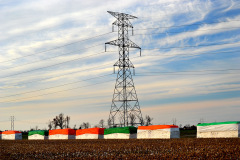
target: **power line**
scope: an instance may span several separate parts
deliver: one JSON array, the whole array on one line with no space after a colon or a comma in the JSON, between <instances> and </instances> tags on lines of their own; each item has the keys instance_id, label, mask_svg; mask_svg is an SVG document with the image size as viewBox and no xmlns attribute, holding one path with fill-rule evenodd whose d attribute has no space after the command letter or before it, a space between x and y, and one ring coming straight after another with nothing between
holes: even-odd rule
<instances>
[{"instance_id":1,"label":"power line","mask_svg":"<svg viewBox=\"0 0 240 160\"><path fill-rule=\"evenodd\" d=\"M113 81L111 80L107 81L106 81L93 84L79 87L67 89L54 92L42 94L41 95L33 96L25 98L16 99L8 101L4 101L0 102L1 103L5 103L12 102L16 101L21 100L32 98L42 96L53 94L66 91L73 90L86 87L91 86L108 82ZM210 72L215 71L213 72L226 71L239 71L240 69L226 69L222 70L199 70L193 71L195 70L189 71L184 71L168 72L144 72L146 73L159 73L171 75L185 75L181 73L190 72ZM27 92L22 93L24 94L30 93L32 92L36 92L42 90L44 90L61 86L71 84L71 83L67 83L69 84L65 84L53 87L38 90ZM184 74L187 75L199 75L216 74L234 74L232 73L210 73L198 74L194 74L190 73L192 74ZM141 72L135 75L136 76L162 76L161 74L157 75L145 75L140 73L145 73L143 72ZM107 74L109 75L104 75L101 77L107 76L112 74ZM10 96L6 96L6 97L13 96L15 95L8 95ZM21 93L20 93L16 95L20 95ZM77 83L78 82L74 82L72 83ZM4 98L5 97L0 97L0 98ZM94 79L93 77L92 79ZM178 74L179 73L181 74Z\"/></svg>"},{"instance_id":2,"label":"power line","mask_svg":"<svg viewBox=\"0 0 240 160\"><path fill-rule=\"evenodd\" d=\"M90 78L84 80L74 81L76 82L67 83L60 85L59 85L52 87L45 88L31 91L19 93L17 94L9 95L0 97L1 98L5 98L14 96L27 94L36 92L46 90L60 87L73 84L78 83L84 81L92 80L93 79L105 77L113 74L105 74L107 75L103 75ZM195 71L197 70L189 71L182 71L168 72L164 71L150 72L141 72L137 74L146 73L164 73L162 74L168 73L166 74L172 73L176 73L193 72L214 72L231 71L239 71L240 69L225 69L221 70L199 70ZM219 74L217 73L210 73L213 74Z\"/></svg>"},{"instance_id":3,"label":"power line","mask_svg":"<svg viewBox=\"0 0 240 160\"><path fill-rule=\"evenodd\" d=\"M221 74L219 75L228 74L232 74L230 75L235 74L240 74L240 73L206 73L202 74L204 73L198 74L190 74L178 73L180 74L176 73L166 73L164 74L155 75L151 74L153 75L149 74L135 74L135 76L156 76L171 75L188 75L192 76L197 75L208 75Z\"/></svg>"},{"instance_id":4,"label":"power line","mask_svg":"<svg viewBox=\"0 0 240 160\"><path fill-rule=\"evenodd\" d=\"M201 53L203 52L190 54L183 53L185 54L180 54L166 55L167 54L161 55L142 55L142 57L155 56L167 57L174 56L183 55L192 56L206 54L213 54L228 53L239 53L240 51L240 50L235 50L231 51L227 51L217 52L210 53L212 52L208 53L205 52Z\"/></svg>"},{"instance_id":5,"label":"power line","mask_svg":"<svg viewBox=\"0 0 240 160\"><path fill-rule=\"evenodd\" d=\"M236 68L232 69L231 67L230 69L226 69L216 70L196 70L182 71L178 71L168 72L162 71L148 72L141 72L144 73L172 73L187 72L215 72L230 71L240 71L240 69Z\"/></svg>"},{"instance_id":6,"label":"power line","mask_svg":"<svg viewBox=\"0 0 240 160\"><path fill-rule=\"evenodd\" d=\"M100 65L98 66L86 69L74 72L68 73L58 76L50 77L51 78L46 78L38 80L30 81L29 83L29 81L25 83L20 83L14 85L18 85L29 84L35 82L39 82L50 79L55 78L61 77L64 76L71 74L78 73L85 71L91 70L96 68L100 69L98 68L104 66L109 66L107 65L114 63L112 62L110 63L108 63L104 65ZM11 85L13 85L12 83Z\"/></svg>"},{"instance_id":7,"label":"power line","mask_svg":"<svg viewBox=\"0 0 240 160\"><path fill-rule=\"evenodd\" d=\"M146 72L149 73L166 73L170 74L182 72L205 72L216 71L214 72L219 71L225 71L236 70L240 70L240 69L227 69L223 70L208 70L192 71L186 71L170 72ZM34 91L27 92L16 94L16 95L25 94L33 92L38 92L36 91L44 90L52 88L59 87L59 86L54 86L56 87L51 87L47 88ZM138 74L135 76L160 76L158 75L142 75ZM73 82L71 83L60 85L61 86L71 84L76 83L78 82ZM199 74L186 74L189 75L201 75ZM5 96L5 97L14 96L14 95L8 95L10 96ZM220 74L218 73L209 73L212 74ZM81 81L85 81L86 80L81 80ZM102 76L106 76L108 75L104 75ZM95 78L91 78L89 79L93 79ZM71 90L73 89L69 89L67 90ZM41 96L43 95L39 95L37 96ZM4 98L4 97L0 97L0 98ZM18 100L20 99L17 99L14 101ZM137 58L139 57L134 57ZM219 73L222 74L224 73ZM61 92L63 91L58 91ZM179 75L178 73L177 75ZM87 80L89 80L88 78ZM78 83L79 82L80 82L79 80ZM56 93L55 91L54 93ZM46 95L45 93L44 95ZM32 98L31 96L30 98Z\"/></svg>"},{"instance_id":8,"label":"power line","mask_svg":"<svg viewBox=\"0 0 240 160\"><path fill-rule=\"evenodd\" d=\"M111 33L113 32L109 32L107 33L106 33L99 35L88 38L73 42L63 45L52 48L44 51L39 52L32 54L27 55L12 59L4 61L1 61L0 63L3 63L11 61L18 59L27 57L38 54L51 51L54 50L65 47L70 45L84 41L98 37L100 37Z\"/></svg>"},{"instance_id":9,"label":"power line","mask_svg":"<svg viewBox=\"0 0 240 160\"><path fill-rule=\"evenodd\" d=\"M187 46L177 47L173 47L159 48L144 49L141 50L150 50L161 49L165 49L178 48L182 48L195 47L210 46L219 45L232 44L236 44L240 42L229 42L231 43L227 42L225 43L211 44L200 45L196 46L190 46L192 45Z\"/></svg>"},{"instance_id":10,"label":"power line","mask_svg":"<svg viewBox=\"0 0 240 160\"><path fill-rule=\"evenodd\" d=\"M230 20L232 21L226 21L216 22L202 23L189 24L183 25L169 26L162 27L150 28L144 28L140 29L142 28L136 29L134 30L147 30L152 29L167 28L174 28L188 26L198 25L211 24L225 23L230 22L235 22L236 21L236 22L240 21L240 20Z\"/></svg>"},{"instance_id":11,"label":"power line","mask_svg":"<svg viewBox=\"0 0 240 160\"><path fill-rule=\"evenodd\" d=\"M88 56L82 57L67 61L59 63L58 63L51 65L39 68L33 69L34 70L30 70L23 72L21 72L14 74L2 77L0 78L4 78L11 77L13 76L22 74L34 71L47 68L59 65L66 63L72 62L75 61L86 58L97 55L104 53L107 53L105 52L102 52L94 54Z\"/></svg>"},{"instance_id":12,"label":"power line","mask_svg":"<svg viewBox=\"0 0 240 160\"><path fill-rule=\"evenodd\" d=\"M110 81L106 81L93 84L79 87L72 88L59 91L48 93L35 96L33 96L25 98L16 99L8 101L4 101L0 102L0 103L4 103L15 102L15 101L27 99L36 97L48 95L62 92L73 90L77 89L91 86L104 83L112 81L113 80L108 80Z\"/></svg>"},{"instance_id":13,"label":"power line","mask_svg":"<svg viewBox=\"0 0 240 160\"><path fill-rule=\"evenodd\" d=\"M136 74L135 76L155 76L170 75L204 75L219 74L240 74L240 72L238 72L232 73L234 72L228 73L230 72L221 73L219 72L226 71L240 71L240 69L228 69L224 70L213 70L197 71L184 71L168 72L141 72ZM160 73L158 74L148 74L150 73ZM195 72L201 72L199 74ZM146 74L140 74L142 73L148 73ZM190 72L194 72L195 73L192 73ZM214 71L216 72L213 72ZM207 73L204 73L205 72Z\"/></svg>"},{"instance_id":14,"label":"power line","mask_svg":"<svg viewBox=\"0 0 240 160\"><path fill-rule=\"evenodd\" d=\"M78 73L84 71L90 70L104 66L108 66L108 64L112 64L114 62L111 62L104 65L101 65L87 69L82 70L78 71L65 74L58 76L56 76L52 77L39 80L30 81L29 83L29 81L25 83L19 83L15 85L18 85L29 84L35 82L39 82L50 79L60 77L71 74ZM227 53L239 53L240 50L235 50L237 51L225 51L213 53L202 53L188 54L184 54L168 55L144 55L141 57L156 56L168 57L171 56L186 55L193 56L191 55L204 54L212 54ZM135 57L134 57L131 59L139 58L139 56ZM15 84L10 84L13 85ZM109 50L108 52L110 52ZM114 52L113 50L112 52Z\"/></svg>"},{"instance_id":15,"label":"power line","mask_svg":"<svg viewBox=\"0 0 240 160\"><path fill-rule=\"evenodd\" d=\"M59 55L53 57L47 58L32 62L26 64L20 65L17 66L4 69L0 69L2 70L6 70L19 67L19 66L23 66L31 64L38 62L40 62L46 60L52 59L60 56L69 54L70 53L77 52L75 51L71 51L73 52L70 52ZM103 44L99 44L97 45L96 45L82 49L78 50L78 51L83 50L90 48L92 48ZM168 48L160 48L163 49L170 49ZM226 44L230 44L228 43L223 43ZM149 50L147 49L142 49L145 50ZM219 44L215 44L213 45L217 45ZM187 46L185 47L189 47L191 46ZM107 51L110 52L112 51ZM192 45L191 47L193 47ZM180 48L182 48L181 46Z\"/></svg>"},{"instance_id":16,"label":"power line","mask_svg":"<svg viewBox=\"0 0 240 160\"><path fill-rule=\"evenodd\" d=\"M27 94L36 92L46 90L60 87L73 84L85 81L92 80L93 79L105 77L110 75L112 74L105 74L107 75L98 76L90 78L83 80L73 82L69 83L64 83L66 84L59 85L52 87L45 88L31 91L19 93L17 94L9 95L0 97L1 98L5 98L14 96Z\"/></svg>"},{"instance_id":17,"label":"power line","mask_svg":"<svg viewBox=\"0 0 240 160\"><path fill-rule=\"evenodd\" d=\"M16 66L8 68L0 69L2 70L6 70L19 67L22 66L29 65L30 64L34 64L32 63L36 64L34 63L39 62L51 59L65 55L69 55L67 54L72 53L87 49L97 47L95 46L99 46L103 44L99 44L85 48L74 51L73 51L66 53L65 53L58 55L48 58L46 58L39 60L28 63L21 65ZM107 51L110 52L112 51Z\"/></svg>"},{"instance_id":18,"label":"power line","mask_svg":"<svg viewBox=\"0 0 240 160\"><path fill-rule=\"evenodd\" d=\"M23 72L20 72L15 74L2 77L1 78L11 77L17 75L26 73L31 72L37 70L44 69L50 67L59 65L70 62L74 61L88 57L96 55L103 53L105 52L101 52L96 54L95 54L81 58L79 58L68 61L63 62L48 66L44 67L38 68L31 70ZM177 48L181 48L194 47L209 46L219 45L230 44L235 44L240 42L235 42L231 43L227 42L225 43L213 44L209 44L194 46L190 46L174 47L159 48L145 49L141 49L144 50L149 50L162 49L166 49Z\"/></svg>"},{"instance_id":19,"label":"power line","mask_svg":"<svg viewBox=\"0 0 240 160\"><path fill-rule=\"evenodd\" d=\"M232 27L228 28L224 28L212 29L198 30L188 31L174 32L168 32L154 33L149 33L139 34L135 34L132 36L139 35L148 35L157 34L161 34L176 33L180 33L193 32L202 31L215 30L230 29L239 29L240 27Z\"/></svg>"},{"instance_id":20,"label":"power line","mask_svg":"<svg viewBox=\"0 0 240 160\"><path fill-rule=\"evenodd\" d=\"M83 41L84 41L98 37L103 36L114 32L109 32L107 33L106 33L92 37L81 40L74 42L64 45L60 46L47 50L39 52L32 54L27 55L12 59L5 61L0 62L3 63L11 61L22 58L38 54L46 52L60 48L76 43ZM154 29L165 28L178 27L180 26L172 26L170 27L162 27L152 28L138 29L135 30L143 30ZM182 33L180 32L166 32L164 33L150 33L153 34L159 34L174 33ZM221 30L219 29L207 29L210 30ZM134 34L137 35L148 35L146 34ZM223 29L232 29L230 28L220 28ZM183 31L186 32L195 32L193 31ZM213 22L216 23L224 23L222 22ZM207 31L205 30L197 30L200 31ZM234 28L240 28L238 27L231 27ZM185 25L179 25L182 26L187 26ZM88 48L94 47L96 46L91 46L91 47ZM225 21L228 22L232 22L230 21ZM203 24L207 24L209 23L205 23ZM95 45L97 46L99 45ZM49 59L51 59L50 57Z\"/></svg>"},{"instance_id":21,"label":"power line","mask_svg":"<svg viewBox=\"0 0 240 160\"><path fill-rule=\"evenodd\" d=\"M0 63L3 63L11 61L22 58L38 54L46 52L57 49L70 45L84 41L95 38L103 36L114 32L109 32L99 35L91 37L84 39L74 42L73 42L63 45L55 47L54 48L39 52L32 54L27 55L12 59L4 61L1 61ZM221 23L232 22L230 21L223 21L221 22L204 23L195 24L187 25L180 25L176 26L160 27L152 28L138 29L134 29L137 30L147 30L152 29L167 28L179 27L184 26L198 25L203 24ZM240 21L240 20L231 20L234 21ZM170 32L173 33L175 32ZM169 31L168 33L170 33Z\"/></svg>"}]
</instances>

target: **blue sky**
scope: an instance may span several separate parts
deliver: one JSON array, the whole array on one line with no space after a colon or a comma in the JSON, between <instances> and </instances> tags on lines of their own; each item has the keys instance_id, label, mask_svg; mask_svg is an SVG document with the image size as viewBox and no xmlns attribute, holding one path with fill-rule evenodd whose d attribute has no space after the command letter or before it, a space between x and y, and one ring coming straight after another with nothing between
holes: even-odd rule
<instances>
[{"instance_id":1,"label":"blue sky","mask_svg":"<svg viewBox=\"0 0 240 160\"><path fill-rule=\"evenodd\" d=\"M0 79L0 130L10 129L10 116L15 116L15 130L27 130L31 127L47 128L47 122L61 112L71 117L70 126L79 125L83 122L89 122L93 127L102 119L107 120L109 114L115 81L117 75L113 73L113 65L118 59L117 47L108 46L108 52L104 53L104 43L117 38L117 32L111 33L112 25L115 20L107 11L123 12L139 17L131 21L134 26L134 36L129 35L130 39L142 48L142 57L139 57L139 50L130 49L130 59L136 68L135 72L134 81L143 116L148 115L154 118L153 124L171 124L174 117L178 125L197 124L202 118L204 122L223 121L234 121L239 120L240 106L240 53L240 0L149 0L139 1L135 0L105 1L90 0L86 1L50 0L32 0L10 1L0 1L0 20L1 24L0 49L1 74Z\"/></svg>"}]
</instances>

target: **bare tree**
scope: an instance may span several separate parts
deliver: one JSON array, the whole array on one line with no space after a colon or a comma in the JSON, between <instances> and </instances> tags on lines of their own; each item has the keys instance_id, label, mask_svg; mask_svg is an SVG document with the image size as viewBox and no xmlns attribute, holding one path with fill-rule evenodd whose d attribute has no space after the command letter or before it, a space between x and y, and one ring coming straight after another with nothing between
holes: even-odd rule
<instances>
[{"instance_id":1,"label":"bare tree","mask_svg":"<svg viewBox=\"0 0 240 160\"><path fill-rule=\"evenodd\" d=\"M49 119L48 125L48 129L51 130L53 128L53 124Z\"/></svg>"},{"instance_id":2,"label":"bare tree","mask_svg":"<svg viewBox=\"0 0 240 160\"><path fill-rule=\"evenodd\" d=\"M76 127L76 123L73 128L74 129L76 130L77 128Z\"/></svg>"},{"instance_id":3,"label":"bare tree","mask_svg":"<svg viewBox=\"0 0 240 160\"><path fill-rule=\"evenodd\" d=\"M90 127L90 126L89 122L84 122L80 125L80 129L86 129Z\"/></svg>"},{"instance_id":4,"label":"bare tree","mask_svg":"<svg viewBox=\"0 0 240 160\"><path fill-rule=\"evenodd\" d=\"M112 119L108 118L107 122L109 129L111 126L111 120Z\"/></svg>"},{"instance_id":5,"label":"bare tree","mask_svg":"<svg viewBox=\"0 0 240 160\"><path fill-rule=\"evenodd\" d=\"M66 116L65 121L65 127L68 128L69 128L70 117L68 116Z\"/></svg>"},{"instance_id":6,"label":"bare tree","mask_svg":"<svg viewBox=\"0 0 240 160\"><path fill-rule=\"evenodd\" d=\"M175 124L176 126L177 122L176 118L173 118L172 120L174 126Z\"/></svg>"},{"instance_id":7,"label":"bare tree","mask_svg":"<svg viewBox=\"0 0 240 160\"><path fill-rule=\"evenodd\" d=\"M64 128L65 118L64 119L64 114L62 113L61 112L57 118L58 118L58 125L62 130Z\"/></svg>"},{"instance_id":8,"label":"bare tree","mask_svg":"<svg viewBox=\"0 0 240 160\"><path fill-rule=\"evenodd\" d=\"M36 124L35 129L36 130L38 130L38 126Z\"/></svg>"},{"instance_id":9,"label":"bare tree","mask_svg":"<svg viewBox=\"0 0 240 160\"><path fill-rule=\"evenodd\" d=\"M143 118L141 117L140 116L139 121L141 126L143 126L145 123Z\"/></svg>"},{"instance_id":10,"label":"bare tree","mask_svg":"<svg viewBox=\"0 0 240 160\"><path fill-rule=\"evenodd\" d=\"M65 118L63 113L61 113L53 119L52 123L55 129L56 129L59 125L60 129L66 128L69 128L70 117L69 116L65 116L67 117Z\"/></svg>"},{"instance_id":11,"label":"bare tree","mask_svg":"<svg viewBox=\"0 0 240 160\"><path fill-rule=\"evenodd\" d=\"M147 114L145 120L146 118L146 125L145 123L146 126L151 125L153 124L151 123L153 119L154 118L152 118L148 115Z\"/></svg>"},{"instance_id":12,"label":"bare tree","mask_svg":"<svg viewBox=\"0 0 240 160\"><path fill-rule=\"evenodd\" d=\"M52 122L53 124L54 129L56 129L58 125L57 117L56 115L56 119L55 117Z\"/></svg>"},{"instance_id":13,"label":"bare tree","mask_svg":"<svg viewBox=\"0 0 240 160\"><path fill-rule=\"evenodd\" d=\"M130 119L130 125L133 126L134 126L136 120L136 116L135 115L130 113L129 117Z\"/></svg>"},{"instance_id":14,"label":"bare tree","mask_svg":"<svg viewBox=\"0 0 240 160\"><path fill-rule=\"evenodd\" d=\"M180 123L179 128L182 128L182 124L181 125Z\"/></svg>"},{"instance_id":15,"label":"bare tree","mask_svg":"<svg viewBox=\"0 0 240 160\"><path fill-rule=\"evenodd\" d=\"M99 122L99 126L102 128L104 128L104 120L102 118Z\"/></svg>"},{"instance_id":16,"label":"bare tree","mask_svg":"<svg viewBox=\"0 0 240 160\"><path fill-rule=\"evenodd\" d=\"M119 123L120 127L122 127L124 123L123 124L123 120L120 116L119 118Z\"/></svg>"}]
</instances>

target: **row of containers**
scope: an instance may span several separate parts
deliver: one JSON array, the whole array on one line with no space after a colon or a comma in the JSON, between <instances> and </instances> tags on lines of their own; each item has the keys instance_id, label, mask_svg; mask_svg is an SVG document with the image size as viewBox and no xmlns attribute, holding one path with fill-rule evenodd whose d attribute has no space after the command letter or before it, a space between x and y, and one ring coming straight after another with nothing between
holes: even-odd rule
<instances>
[{"instance_id":1,"label":"row of containers","mask_svg":"<svg viewBox=\"0 0 240 160\"><path fill-rule=\"evenodd\" d=\"M130 126L131 127L104 128L94 128L82 129L76 130L68 128L66 129L44 130L28 131L28 140L43 140L50 139L48 140L61 139L136 139L134 138L141 139L163 139L180 138L180 131L178 126L174 125L152 125L150 126L139 126L138 128ZM235 138L240 137L240 121L229 121L226 122L202 123L197 125L197 138ZM5 131L0 134L1 139L6 140L17 140L22 139L22 133L18 131Z\"/></svg>"}]
</instances>

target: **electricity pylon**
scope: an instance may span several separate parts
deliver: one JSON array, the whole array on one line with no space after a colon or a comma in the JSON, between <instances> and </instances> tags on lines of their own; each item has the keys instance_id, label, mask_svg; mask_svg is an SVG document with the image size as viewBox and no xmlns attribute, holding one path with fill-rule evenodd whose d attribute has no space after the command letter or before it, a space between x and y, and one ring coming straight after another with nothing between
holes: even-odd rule
<instances>
[{"instance_id":1,"label":"electricity pylon","mask_svg":"<svg viewBox=\"0 0 240 160\"><path fill-rule=\"evenodd\" d=\"M11 118L11 130L14 130L14 123L15 117L13 116L9 117Z\"/></svg>"},{"instance_id":2,"label":"electricity pylon","mask_svg":"<svg viewBox=\"0 0 240 160\"><path fill-rule=\"evenodd\" d=\"M118 126L122 127L123 126L135 125L140 124L142 117L141 111L133 81L132 76L131 67L134 73L134 66L129 58L129 48L136 48L140 49L140 56L141 54L141 48L129 39L128 34L128 29L131 28L133 33L133 27L129 19L138 18L129 14L107 11L118 20L112 23L114 31L114 25L118 27L118 39L105 43L105 51L106 49L106 44L118 46L119 55L119 59L114 65L114 73L116 65L118 67L118 71L117 76L112 102L109 118L109 123L108 121L110 127Z\"/></svg>"}]
</instances>

